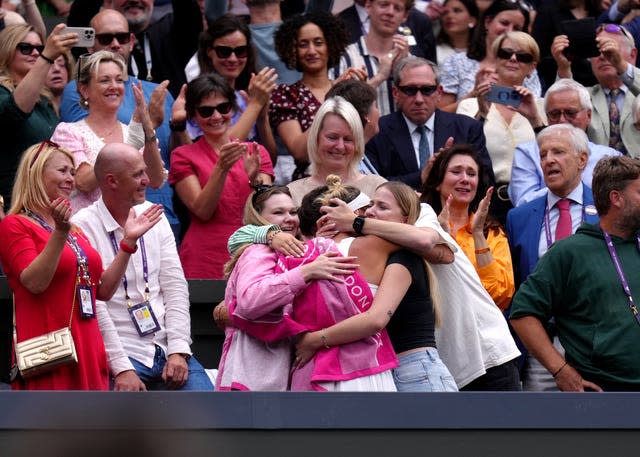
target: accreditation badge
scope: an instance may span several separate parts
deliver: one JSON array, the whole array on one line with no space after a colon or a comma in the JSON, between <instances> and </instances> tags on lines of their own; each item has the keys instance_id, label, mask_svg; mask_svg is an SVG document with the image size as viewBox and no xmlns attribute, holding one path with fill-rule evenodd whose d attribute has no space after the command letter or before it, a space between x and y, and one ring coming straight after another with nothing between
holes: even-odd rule
<instances>
[{"instance_id":1,"label":"accreditation badge","mask_svg":"<svg viewBox=\"0 0 640 457\"><path fill-rule=\"evenodd\" d=\"M80 309L81 317L86 319L95 317L95 313L94 309L93 302L92 292L90 287L86 285L78 285L77 288L78 297L78 301L80 304Z\"/></svg>"},{"instance_id":2,"label":"accreditation badge","mask_svg":"<svg viewBox=\"0 0 640 457\"><path fill-rule=\"evenodd\" d=\"M160 327L157 319L149 302L148 301L144 301L128 308L131 317L139 336L146 336L154 333L160 331Z\"/></svg>"}]
</instances>

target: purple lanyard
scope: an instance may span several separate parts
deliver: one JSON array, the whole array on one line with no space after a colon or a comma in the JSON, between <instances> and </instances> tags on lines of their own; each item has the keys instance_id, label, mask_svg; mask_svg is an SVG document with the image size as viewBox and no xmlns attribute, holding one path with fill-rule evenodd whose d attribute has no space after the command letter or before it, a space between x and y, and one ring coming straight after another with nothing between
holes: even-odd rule
<instances>
[{"instance_id":1,"label":"purple lanyard","mask_svg":"<svg viewBox=\"0 0 640 457\"><path fill-rule=\"evenodd\" d=\"M547 248L548 250L554 241L551 234L550 217L549 215L548 200L545 206L544 218L545 234L546 238ZM581 225L585 220L585 209L583 203L582 207L581 218ZM569 209L570 212L570 206Z\"/></svg>"},{"instance_id":2,"label":"purple lanyard","mask_svg":"<svg viewBox=\"0 0 640 457\"><path fill-rule=\"evenodd\" d=\"M145 244L142 236L139 240L140 244L143 266L143 276L145 283L145 301L149 301L150 296L150 292L148 280L148 267ZM131 299L128 293L128 282L126 276L126 270L122 280L124 288L125 296L127 302L127 306L131 308L132 304ZM109 232L109 236L111 241L113 250L115 255L117 255L118 247L114 233L115 232Z\"/></svg>"},{"instance_id":3,"label":"purple lanyard","mask_svg":"<svg viewBox=\"0 0 640 457\"><path fill-rule=\"evenodd\" d=\"M603 233L608 250L618 275L625 294L628 296L630 310L640 325L640 316L632 296L630 288L626 279L616 250L610 235L603 230ZM640 251L640 234L636 234L638 250Z\"/></svg>"},{"instance_id":4,"label":"purple lanyard","mask_svg":"<svg viewBox=\"0 0 640 457\"><path fill-rule=\"evenodd\" d=\"M78 267L76 276L79 284L81 279L87 285L91 287L92 285L90 274L88 267L88 258L85 252L74 237L69 232L67 235L67 242L74 253L76 257ZM51 233L53 229L47 222L38 215L29 210L25 210L25 213L30 217L37 221L44 229Z\"/></svg>"}]
</instances>

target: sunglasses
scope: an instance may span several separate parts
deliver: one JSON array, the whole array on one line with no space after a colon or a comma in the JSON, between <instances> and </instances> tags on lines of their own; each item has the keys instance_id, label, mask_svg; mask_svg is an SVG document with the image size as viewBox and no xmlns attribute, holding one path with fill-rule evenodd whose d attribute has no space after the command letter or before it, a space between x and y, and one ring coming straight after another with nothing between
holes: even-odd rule
<instances>
[{"instance_id":1,"label":"sunglasses","mask_svg":"<svg viewBox=\"0 0 640 457\"><path fill-rule=\"evenodd\" d=\"M226 46L214 46L213 48L218 58L225 59L230 57L232 53L238 58L246 58L248 54L248 45L244 45L240 46L234 48Z\"/></svg>"},{"instance_id":2,"label":"sunglasses","mask_svg":"<svg viewBox=\"0 0 640 457\"><path fill-rule=\"evenodd\" d=\"M214 106L199 106L195 108L196 112L203 118L207 118L212 116L215 110L221 115L228 114L231 110L232 106L232 102L224 102Z\"/></svg>"},{"instance_id":3,"label":"sunglasses","mask_svg":"<svg viewBox=\"0 0 640 457\"><path fill-rule=\"evenodd\" d=\"M603 31L610 33L617 34L621 34L633 42L634 42L634 39L626 29L625 27L620 26L616 24L602 24L596 28L596 35Z\"/></svg>"},{"instance_id":4,"label":"sunglasses","mask_svg":"<svg viewBox=\"0 0 640 457\"><path fill-rule=\"evenodd\" d=\"M506 48L499 48L496 54L498 58L506 60L510 60L513 55L515 55L517 61L521 63L532 63L535 57L531 53L516 51Z\"/></svg>"},{"instance_id":5,"label":"sunglasses","mask_svg":"<svg viewBox=\"0 0 640 457\"><path fill-rule=\"evenodd\" d=\"M17 44L16 49L22 54L28 56L32 54L34 49L38 51L38 54L42 53L44 49L44 45L34 45L29 43L21 42Z\"/></svg>"},{"instance_id":6,"label":"sunglasses","mask_svg":"<svg viewBox=\"0 0 640 457\"><path fill-rule=\"evenodd\" d=\"M415 96L419 92L424 96L429 96L433 94L437 90L438 86L436 85L430 85L428 86L398 86L398 90L405 94L409 96Z\"/></svg>"},{"instance_id":7,"label":"sunglasses","mask_svg":"<svg viewBox=\"0 0 640 457\"><path fill-rule=\"evenodd\" d=\"M31 169L34 165L39 156L44 149L45 147L60 148L60 146L56 143L52 141L48 140L43 140L40 144L32 160L29 168Z\"/></svg>"},{"instance_id":8,"label":"sunglasses","mask_svg":"<svg viewBox=\"0 0 640 457\"><path fill-rule=\"evenodd\" d=\"M528 3L520 0L508 0L509 2L510 3L518 5L521 9L522 9L529 12L532 8Z\"/></svg>"},{"instance_id":9,"label":"sunglasses","mask_svg":"<svg viewBox=\"0 0 640 457\"><path fill-rule=\"evenodd\" d=\"M579 110L554 110L547 112L547 116L550 121L556 122L560 120L561 116L564 116L569 121L573 121L577 116L581 112L585 110L583 108Z\"/></svg>"},{"instance_id":10,"label":"sunglasses","mask_svg":"<svg viewBox=\"0 0 640 457\"><path fill-rule=\"evenodd\" d=\"M119 44L128 44L131 40L131 34L127 32L119 32L117 33L106 33L96 34L95 37L99 44L106 46L110 45L113 41L115 37Z\"/></svg>"}]
</instances>

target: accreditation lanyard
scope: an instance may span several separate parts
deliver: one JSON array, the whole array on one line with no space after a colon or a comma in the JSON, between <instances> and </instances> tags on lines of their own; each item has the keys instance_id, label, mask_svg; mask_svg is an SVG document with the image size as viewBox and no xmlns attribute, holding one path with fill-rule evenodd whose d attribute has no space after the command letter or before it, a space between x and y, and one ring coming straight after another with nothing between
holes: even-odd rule
<instances>
[{"instance_id":1,"label":"accreditation lanyard","mask_svg":"<svg viewBox=\"0 0 640 457\"><path fill-rule=\"evenodd\" d=\"M88 266L88 258L83 248L78 243L76 239L69 233L67 235L67 242L69 246L73 251L76 257L78 269L76 274L78 283L79 283L83 280L85 285L92 286L90 274ZM38 215L27 209L25 213L30 217L35 220L46 230L51 233L53 229L47 222Z\"/></svg>"},{"instance_id":2,"label":"accreditation lanyard","mask_svg":"<svg viewBox=\"0 0 640 457\"><path fill-rule=\"evenodd\" d=\"M145 64L147 71L146 81L152 81L153 77L151 72L152 70L152 61L149 40L148 36L144 33L143 38L144 43L143 48ZM134 58L131 59L131 69L134 74L134 77L139 78L139 70Z\"/></svg>"},{"instance_id":3,"label":"accreditation lanyard","mask_svg":"<svg viewBox=\"0 0 640 457\"><path fill-rule=\"evenodd\" d=\"M150 292L148 278L149 278L148 271L148 265L145 245L143 236L139 238L142 259L143 265L143 278L145 283L144 300L148 302L150 297ZM127 305L129 308L133 306L131 299L128 293L128 283L126 275L126 271L122 279ZM109 232L109 236L111 241L113 250L115 255L117 255L118 247L114 233L115 232Z\"/></svg>"},{"instance_id":4,"label":"accreditation lanyard","mask_svg":"<svg viewBox=\"0 0 640 457\"><path fill-rule=\"evenodd\" d=\"M544 219L545 234L546 238L547 248L548 250L554 242L551 232L551 228L549 212L550 212L549 208L548 199L545 206ZM585 208L582 204L581 221L581 225L585 220Z\"/></svg>"},{"instance_id":5,"label":"accreditation lanyard","mask_svg":"<svg viewBox=\"0 0 640 457\"><path fill-rule=\"evenodd\" d=\"M632 313L640 325L640 316L632 295L631 291L625 276L616 250L610 235L607 232L603 231L603 233L608 250L622 286L625 293L629 300L629 306ZM640 234L636 234L637 244L638 249L640 252Z\"/></svg>"}]
</instances>

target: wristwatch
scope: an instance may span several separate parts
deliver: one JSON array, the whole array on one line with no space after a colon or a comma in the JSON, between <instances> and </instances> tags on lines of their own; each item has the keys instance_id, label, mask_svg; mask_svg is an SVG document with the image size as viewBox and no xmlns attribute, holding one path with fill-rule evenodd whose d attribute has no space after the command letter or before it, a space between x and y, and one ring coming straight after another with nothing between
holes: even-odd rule
<instances>
[{"instance_id":1,"label":"wristwatch","mask_svg":"<svg viewBox=\"0 0 640 457\"><path fill-rule=\"evenodd\" d=\"M353 224L352 226L355 233L359 235L362 235L362 231L364 226L365 220L365 218L361 216L357 216L354 220Z\"/></svg>"}]
</instances>

